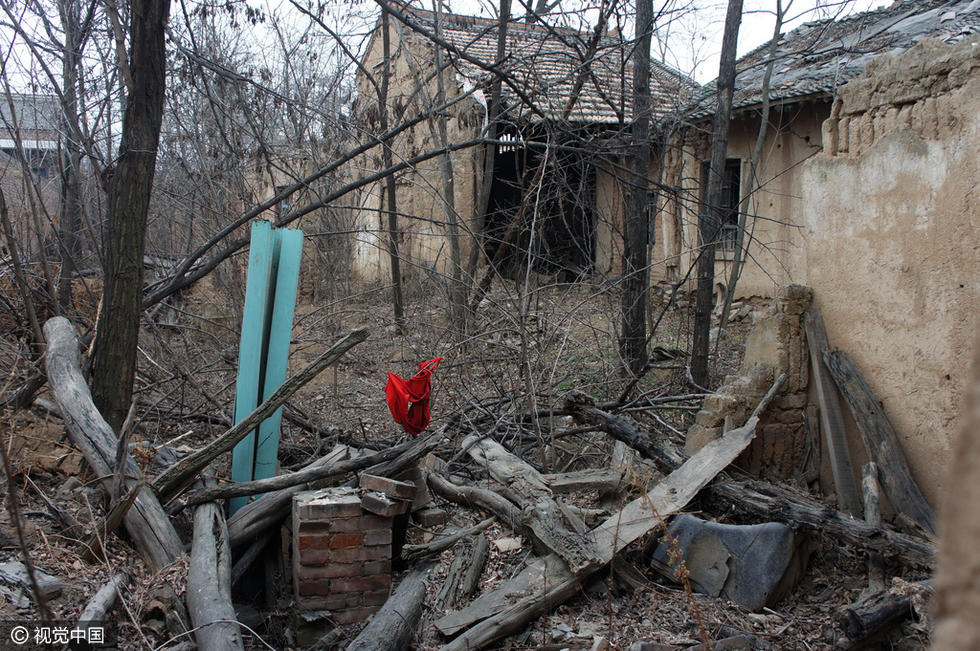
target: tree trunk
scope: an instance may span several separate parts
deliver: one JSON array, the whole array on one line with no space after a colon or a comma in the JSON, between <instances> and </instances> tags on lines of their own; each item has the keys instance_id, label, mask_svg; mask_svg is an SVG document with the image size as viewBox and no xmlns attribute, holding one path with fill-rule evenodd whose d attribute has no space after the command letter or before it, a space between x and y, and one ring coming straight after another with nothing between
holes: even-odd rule
<instances>
[{"instance_id":1,"label":"tree trunk","mask_svg":"<svg viewBox=\"0 0 980 651\"><path fill-rule=\"evenodd\" d=\"M698 275L691 366L691 373L695 384L702 387L709 385L708 362L712 299L714 288L715 245L723 216L722 198L725 161L727 153L731 110L736 70L735 65L737 41L742 11L742 0L729 0L724 31L717 89L717 104L713 121L711 151L706 198L701 208L699 217L700 225L701 251L698 261Z\"/></svg>"},{"instance_id":2,"label":"tree trunk","mask_svg":"<svg viewBox=\"0 0 980 651\"><path fill-rule=\"evenodd\" d=\"M400 333L404 327L404 313L399 244L399 236L397 212L395 174L389 174L385 179L382 202L386 204L387 223L389 239L389 257L392 282L393 313L396 327ZM379 91L379 107L381 131L385 134L388 130L389 117L388 108L388 93L390 82L390 17L386 8L382 7L381 13L382 27L383 61L382 78ZM392 142L389 138L382 145L382 167L386 169L392 167Z\"/></svg>"},{"instance_id":3,"label":"tree trunk","mask_svg":"<svg viewBox=\"0 0 980 651\"><path fill-rule=\"evenodd\" d=\"M636 46L633 53L633 108L629 210L623 256L623 274L624 282L622 311L623 323L619 349L627 375L638 376L647 363L646 340L646 308L649 280L647 253L649 222L647 210L650 154L650 57L653 16L652 0L638 0L636 18Z\"/></svg>"},{"instance_id":4,"label":"tree trunk","mask_svg":"<svg viewBox=\"0 0 980 651\"><path fill-rule=\"evenodd\" d=\"M143 263L146 225L164 104L166 58L164 38L170 5L169 0L131 0L131 48L129 64L133 85L127 100L118 160L109 183L107 218L103 236L104 264L104 291L96 329L92 367L92 392L96 405L114 431L118 432L127 414L132 396L137 360L137 349L143 286Z\"/></svg>"}]
</instances>

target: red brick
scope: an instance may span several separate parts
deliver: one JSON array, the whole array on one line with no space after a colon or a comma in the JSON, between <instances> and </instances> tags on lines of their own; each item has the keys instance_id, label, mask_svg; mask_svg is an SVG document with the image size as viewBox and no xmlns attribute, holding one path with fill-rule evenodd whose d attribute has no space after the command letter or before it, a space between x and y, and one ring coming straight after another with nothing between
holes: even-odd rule
<instances>
[{"instance_id":1,"label":"red brick","mask_svg":"<svg viewBox=\"0 0 980 651\"><path fill-rule=\"evenodd\" d=\"M379 606L367 606L332 613L332 618L335 623L339 625L345 625L364 621L370 616L374 614L379 610Z\"/></svg>"},{"instance_id":2,"label":"red brick","mask_svg":"<svg viewBox=\"0 0 980 651\"><path fill-rule=\"evenodd\" d=\"M363 532L362 540L363 546L386 545L392 542L392 529L386 529L384 530L376 530Z\"/></svg>"},{"instance_id":3,"label":"red brick","mask_svg":"<svg viewBox=\"0 0 980 651\"><path fill-rule=\"evenodd\" d=\"M390 559L391 553L390 545L332 550L304 549L299 549L299 563L306 566L324 565L330 563L346 563Z\"/></svg>"},{"instance_id":4,"label":"red brick","mask_svg":"<svg viewBox=\"0 0 980 651\"><path fill-rule=\"evenodd\" d=\"M376 575L374 576L359 576L343 578L331 579L329 588L331 592L341 593L344 592L352 592L361 593L382 590L389 590L391 583L391 579L390 575Z\"/></svg>"},{"instance_id":5,"label":"red brick","mask_svg":"<svg viewBox=\"0 0 980 651\"><path fill-rule=\"evenodd\" d=\"M366 604L363 601L363 595L347 593L345 594L340 594L305 596L298 596L296 600L297 606L303 609L310 609L338 611L354 608L364 605L375 605L374 603Z\"/></svg>"},{"instance_id":6,"label":"red brick","mask_svg":"<svg viewBox=\"0 0 980 651\"><path fill-rule=\"evenodd\" d=\"M377 491L395 500L410 501L414 499L417 490L414 483L403 482L388 478L375 475L365 474L361 474L359 480L359 484L361 488L369 491Z\"/></svg>"},{"instance_id":7,"label":"red brick","mask_svg":"<svg viewBox=\"0 0 980 651\"><path fill-rule=\"evenodd\" d=\"M358 518L342 519L333 520L329 524L329 530L332 532L342 533L347 532L364 532L372 530L387 529L391 529L392 525L392 518L385 518L373 515L365 514Z\"/></svg>"},{"instance_id":8,"label":"red brick","mask_svg":"<svg viewBox=\"0 0 980 651\"><path fill-rule=\"evenodd\" d=\"M339 549L344 548L357 547L362 544L362 535L358 533L332 534L307 534L303 533L298 540L298 547L300 550L309 549Z\"/></svg>"},{"instance_id":9,"label":"red brick","mask_svg":"<svg viewBox=\"0 0 980 651\"><path fill-rule=\"evenodd\" d=\"M360 574L368 576L376 574L390 574L391 570L391 560L380 560L376 561L365 562L359 566L361 569Z\"/></svg>"},{"instance_id":10,"label":"red brick","mask_svg":"<svg viewBox=\"0 0 980 651\"><path fill-rule=\"evenodd\" d=\"M361 500L361 507L370 512L381 516L390 518L407 512L412 503L393 500L384 494L378 492L368 491L363 494Z\"/></svg>"},{"instance_id":11,"label":"red brick","mask_svg":"<svg viewBox=\"0 0 980 651\"><path fill-rule=\"evenodd\" d=\"M357 576L363 574L367 566L373 563L379 563L377 560L370 563L330 563L320 566L297 565L294 569L294 573L299 580L311 579L346 577ZM387 563L390 571L390 562Z\"/></svg>"}]
</instances>

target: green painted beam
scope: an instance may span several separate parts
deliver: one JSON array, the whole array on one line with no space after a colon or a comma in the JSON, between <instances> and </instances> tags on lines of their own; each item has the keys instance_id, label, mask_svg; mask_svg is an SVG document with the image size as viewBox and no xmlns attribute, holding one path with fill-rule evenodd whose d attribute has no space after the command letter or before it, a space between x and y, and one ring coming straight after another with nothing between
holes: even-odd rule
<instances>
[{"instance_id":1,"label":"green painted beam","mask_svg":"<svg viewBox=\"0 0 980 651\"><path fill-rule=\"evenodd\" d=\"M281 228L275 231L279 241L278 268L275 278L275 293L268 339L268 346L262 400L267 399L286 380L289 353L303 243L303 234L301 230ZM275 476L277 469L278 450L282 409L280 408L259 426L253 479L263 479Z\"/></svg>"},{"instance_id":2,"label":"green painted beam","mask_svg":"<svg viewBox=\"0 0 980 651\"><path fill-rule=\"evenodd\" d=\"M233 419L235 423L244 418L258 406L263 383L268 329L268 304L273 290L272 273L276 250L271 224L262 220L256 220L252 224L245 301L242 323L234 414ZM255 434L251 433L236 445L233 452L232 471L232 480L240 482L252 480L254 466ZM247 498L232 498L229 511L233 513L247 503Z\"/></svg>"}]
</instances>

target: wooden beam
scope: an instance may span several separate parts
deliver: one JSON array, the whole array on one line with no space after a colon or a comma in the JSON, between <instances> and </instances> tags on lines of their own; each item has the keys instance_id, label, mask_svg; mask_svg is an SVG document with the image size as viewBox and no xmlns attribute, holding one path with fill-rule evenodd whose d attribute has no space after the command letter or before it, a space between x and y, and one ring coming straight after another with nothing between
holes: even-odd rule
<instances>
[{"instance_id":1,"label":"wooden beam","mask_svg":"<svg viewBox=\"0 0 980 651\"><path fill-rule=\"evenodd\" d=\"M844 511L855 517L861 517L861 504L846 439L842 413L836 391L823 365L823 356L828 349L828 342L823 320L819 310L812 307L804 314L804 324L810 356L812 374L819 404L820 420L824 439L827 445L839 507Z\"/></svg>"},{"instance_id":2,"label":"wooden beam","mask_svg":"<svg viewBox=\"0 0 980 651\"><path fill-rule=\"evenodd\" d=\"M898 512L905 514L931 534L937 533L935 515L913 478L897 435L870 387L864 379L856 365L843 350L835 350L824 354L824 361L848 404L860 432L869 458L879 466L879 476L889 500Z\"/></svg>"}]
</instances>

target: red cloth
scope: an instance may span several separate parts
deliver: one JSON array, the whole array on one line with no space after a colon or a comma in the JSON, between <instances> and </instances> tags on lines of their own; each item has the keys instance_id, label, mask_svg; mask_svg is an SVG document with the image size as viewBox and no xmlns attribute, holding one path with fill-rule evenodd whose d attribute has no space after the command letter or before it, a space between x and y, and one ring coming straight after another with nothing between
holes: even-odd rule
<instances>
[{"instance_id":1,"label":"red cloth","mask_svg":"<svg viewBox=\"0 0 980 651\"><path fill-rule=\"evenodd\" d=\"M418 374L406 380L388 371L388 379L385 389L388 406L395 421L403 426L405 430L414 436L419 434L428 426L430 419L430 402L431 376L433 371L443 357L439 357L420 364Z\"/></svg>"}]
</instances>

